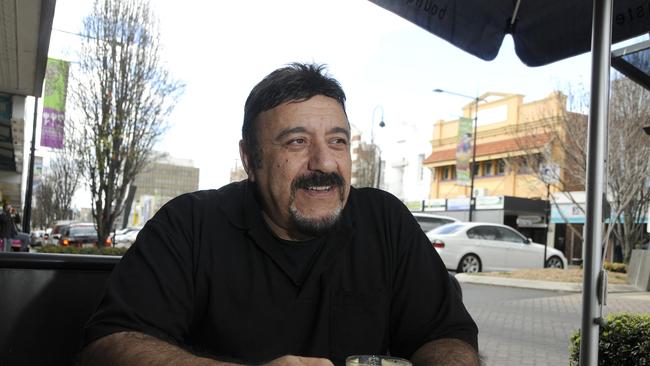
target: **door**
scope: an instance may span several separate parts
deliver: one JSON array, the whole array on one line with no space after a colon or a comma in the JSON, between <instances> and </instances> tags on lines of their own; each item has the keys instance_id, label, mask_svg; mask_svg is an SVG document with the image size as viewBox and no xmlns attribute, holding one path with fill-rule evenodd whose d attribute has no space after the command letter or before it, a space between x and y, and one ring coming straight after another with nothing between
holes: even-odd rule
<instances>
[{"instance_id":1,"label":"door","mask_svg":"<svg viewBox=\"0 0 650 366\"><path fill-rule=\"evenodd\" d=\"M504 247L504 243L498 239L498 235L495 227L486 225L472 228L467 231L467 236L472 240L473 248L468 248L475 252L479 257L481 261L483 271L499 271L507 269L507 264L505 256L506 250Z\"/></svg>"},{"instance_id":2,"label":"door","mask_svg":"<svg viewBox=\"0 0 650 366\"><path fill-rule=\"evenodd\" d=\"M506 266L511 269L528 268L541 268L543 263L543 254L536 250L536 246L529 243L528 239L512 229L503 227L496 227L499 239L503 242L503 246L508 250L506 257Z\"/></svg>"}]
</instances>

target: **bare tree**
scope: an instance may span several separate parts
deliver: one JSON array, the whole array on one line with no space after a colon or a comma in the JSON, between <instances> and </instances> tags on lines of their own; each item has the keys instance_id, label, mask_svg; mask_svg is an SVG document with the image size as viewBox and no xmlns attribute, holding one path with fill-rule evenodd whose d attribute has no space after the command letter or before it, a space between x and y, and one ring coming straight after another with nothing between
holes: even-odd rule
<instances>
[{"instance_id":1,"label":"bare tree","mask_svg":"<svg viewBox=\"0 0 650 366\"><path fill-rule=\"evenodd\" d=\"M122 212L128 189L137 174L150 160L152 147L165 130L166 121L183 89L183 85L173 79L161 64L158 24L149 4L146 0L96 0L90 15L84 19L83 36L78 75L73 74L74 83L70 84L73 101L82 118L74 122L77 127L76 136L81 168L87 180L92 201L91 208L101 242L108 237L116 219Z\"/></svg>"},{"instance_id":2,"label":"bare tree","mask_svg":"<svg viewBox=\"0 0 650 366\"><path fill-rule=\"evenodd\" d=\"M613 219L613 231L618 243L623 248L624 262L629 263L632 249L640 247L645 234L645 225L642 221L647 212L650 201L650 138L642 132L642 127L650 123L650 93L642 87L626 78L620 77L612 82L608 135L607 189L615 215Z\"/></svg>"},{"instance_id":3,"label":"bare tree","mask_svg":"<svg viewBox=\"0 0 650 366\"><path fill-rule=\"evenodd\" d=\"M525 152L525 155L517 157L517 164L526 166L535 178L532 183L536 187L541 187L540 182L544 184L544 192L540 192L540 197L546 195L559 214L564 220L569 230L582 241L582 231L563 216L556 195L549 194L556 191L584 212L583 207L577 200L571 192L584 190L586 181L586 162L587 116L581 112L588 110L586 103L588 96L580 87L578 90L570 90L568 96L556 91L550 95L547 103L541 104L540 109L533 109L526 118L527 122L517 127L516 136L519 149Z\"/></svg>"},{"instance_id":4,"label":"bare tree","mask_svg":"<svg viewBox=\"0 0 650 366\"><path fill-rule=\"evenodd\" d=\"M608 134L608 148L606 170L606 193L611 208L610 223L604 236L604 247L614 237L622 249L625 263L629 262L632 249L641 243L644 233L642 220L647 210L650 199L650 187L648 179L650 175L650 145L647 136L642 133L642 127L650 122L650 93L629 80L620 76L612 82ZM531 146L524 141L535 136L545 136L547 142L540 148L527 150L526 159L538 160L537 164L530 165L538 178L545 182L551 182L556 191L560 192L584 212L583 206L577 203L571 192L584 189L586 184L587 130L587 118L582 114L564 110L561 114L547 111L539 116L538 128L522 129L519 134L520 147ZM588 111L588 94L583 91L573 92L569 95L568 110ZM583 234L569 224L570 229L581 238ZM547 169L555 165L558 169Z\"/></svg>"},{"instance_id":5,"label":"bare tree","mask_svg":"<svg viewBox=\"0 0 650 366\"><path fill-rule=\"evenodd\" d=\"M42 178L38 186L35 191L36 205L35 209L34 222L36 226L50 226L57 220L72 219L72 200L80 184L80 178L78 168L78 161L75 157L74 149L70 148L70 142L67 137L63 149L59 150L49 165L47 172Z\"/></svg>"},{"instance_id":6,"label":"bare tree","mask_svg":"<svg viewBox=\"0 0 650 366\"><path fill-rule=\"evenodd\" d=\"M44 175L34 190L35 202L35 206L33 212L33 222L35 227L49 227L52 225L56 218L53 195L53 183L49 176Z\"/></svg>"},{"instance_id":7,"label":"bare tree","mask_svg":"<svg viewBox=\"0 0 650 366\"><path fill-rule=\"evenodd\" d=\"M75 151L68 143L62 150L58 151L57 155L50 163L48 179L51 183L53 204L55 219L72 219L72 214L71 209L73 197L80 185L79 162L76 158Z\"/></svg>"}]
</instances>

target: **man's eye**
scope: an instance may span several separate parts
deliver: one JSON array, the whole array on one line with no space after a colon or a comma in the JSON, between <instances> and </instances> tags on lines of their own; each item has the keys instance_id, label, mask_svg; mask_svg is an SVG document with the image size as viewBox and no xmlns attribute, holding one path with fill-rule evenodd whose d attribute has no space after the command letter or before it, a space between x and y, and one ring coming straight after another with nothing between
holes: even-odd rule
<instances>
[{"instance_id":1,"label":"man's eye","mask_svg":"<svg viewBox=\"0 0 650 366\"><path fill-rule=\"evenodd\" d=\"M332 138L332 143L336 145L346 145L348 144L347 139L343 138L334 138L333 140Z\"/></svg>"},{"instance_id":2,"label":"man's eye","mask_svg":"<svg viewBox=\"0 0 650 366\"><path fill-rule=\"evenodd\" d=\"M303 138L296 138L289 141L288 140L288 145L301 145L306 143L306 140Z\"/></svg>"}]
</instances>

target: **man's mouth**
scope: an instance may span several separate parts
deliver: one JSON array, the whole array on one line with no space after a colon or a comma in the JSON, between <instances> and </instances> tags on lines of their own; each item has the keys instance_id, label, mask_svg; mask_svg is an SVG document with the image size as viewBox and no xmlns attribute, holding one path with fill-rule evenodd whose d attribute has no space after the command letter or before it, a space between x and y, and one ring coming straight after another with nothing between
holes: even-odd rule
<instances>
[{"instance_id":1,"label":"man's mouth","mask_svg":"<svg viewBox=\"0 0 650 366\"><path fill-rule=\"evenodd\" d=\"M295 197L295 195L298 190L311 197L321 199L326 199L333 193L338 192L340 201L343 202L344 198L343 196L345 181L339 174L333 172L331 173L313 172L311 174L295 178L291 186L291 190L292 202Z\"/></svg>"},{"instance_id":2,"label":"man's mouth","mask_svg":"<svg viewBox=\"0 0 650 366\"><path fill-rule=\"evenodd\" d=\"M310 191L321 192L325 192L330 190L334 187L332 186L310 186L305 188Z\"/></svg>"}]
</instances>

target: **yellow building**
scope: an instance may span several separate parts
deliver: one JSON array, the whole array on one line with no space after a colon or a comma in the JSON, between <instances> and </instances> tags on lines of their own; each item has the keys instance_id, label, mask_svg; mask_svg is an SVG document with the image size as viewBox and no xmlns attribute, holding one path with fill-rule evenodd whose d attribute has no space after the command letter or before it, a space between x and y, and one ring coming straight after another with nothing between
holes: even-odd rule
<instances>
[{"instance_id":1,"label":"yellow building","mask_svg":"<svg viewBox=\"0 0 650 366\"><path fill-rule=\"evenodd\" d=\"M536 165L552 161L560 162L562 158L555 140L563 135L557 131L561 128L560 119L566 117L566 96L558 92L553 92L546 98L524 104L522 95L490 92L479 96L474 173L474 196L508 196L545 199L547 194L547 185L542 181L537 173ZM459 140L459 119L435 122L432 143L432 153L423 163L433 171L429 198L446 198L469 197L469 183L464 185L456 179L457 151ZM475 117L476 103L472 102L463 107L463 116L471 119ZM555 190L551 186L551 193Z\"/></svg>"}]
</instances>

